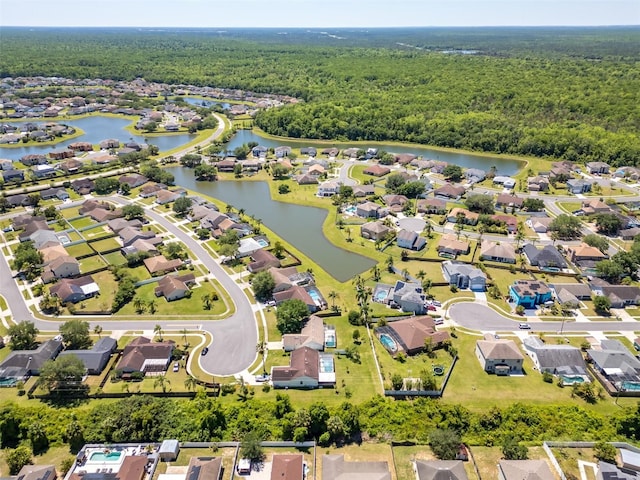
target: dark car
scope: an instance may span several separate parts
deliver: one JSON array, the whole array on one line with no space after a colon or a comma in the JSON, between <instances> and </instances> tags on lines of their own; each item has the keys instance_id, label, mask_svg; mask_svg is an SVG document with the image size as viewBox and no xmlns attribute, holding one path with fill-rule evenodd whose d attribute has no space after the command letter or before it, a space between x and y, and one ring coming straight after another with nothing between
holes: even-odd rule
<instances>
[{"instance_id":1,"label":"dark car","mask_svg":"<svg viewBox=\"0 0 640 480\"><path fill-rule=\"evenodd\" d=\"M202 351L201 350L201 355L203 356L207 355L208 351L209 351L208 347L204 347Z\"/></svg>"}]
</instances>

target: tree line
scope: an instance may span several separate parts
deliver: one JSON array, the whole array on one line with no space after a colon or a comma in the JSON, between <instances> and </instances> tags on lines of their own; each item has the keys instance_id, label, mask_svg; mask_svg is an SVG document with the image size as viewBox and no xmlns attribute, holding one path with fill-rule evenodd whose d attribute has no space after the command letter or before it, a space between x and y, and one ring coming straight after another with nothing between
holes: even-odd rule
<instances>
[{"instance_id":1,"label":"tree line","mask_svg":"<svg viewBox=\"0 0 640 480\"><path fill-rule=\"evenodd\" d=\"M3 50L0 60L0 76L55 75L76 78L109 78L125 80L143 76L146 80L180 84L186 83L292 95L305 102L260 112L255 122L268 133L285 136L343 140L402 141L490 152L539 156L579 161L603 160L613 165L636 165L640 156L640 86L639 63L630 46L640 40L638 29L585 30L563 31L562 43L556 37L553 29L532 34L542 46L529 46L507 30L488 30L483 41L477 32L468 35L411 30L407 32L378 32L372 37L357 37L343 45L280 39L239 31L227 36L182 32L178 35L106 31L46 30L27 31L10 29L3 33ZM447 55L438 49L474 48L474 42L483 47L476 55ZM428 45L422 50L393 47L393 40L408 36L415 45ZM599 53L595 56L588 51L591 44Z\"/></svg>"}]
</instances>

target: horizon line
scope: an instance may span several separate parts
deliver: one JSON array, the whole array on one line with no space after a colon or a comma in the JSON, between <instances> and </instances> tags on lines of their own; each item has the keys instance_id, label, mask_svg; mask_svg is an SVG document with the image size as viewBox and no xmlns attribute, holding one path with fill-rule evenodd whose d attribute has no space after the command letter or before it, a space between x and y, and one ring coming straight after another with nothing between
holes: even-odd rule
<instances>
[{"instance_id":1,"label":"horizon line","mask_svg":"<svg viewBox=\"0 0 640 480\"><path fill-rule=\"evenodd\" d=\"M197 30L204 29L209 30L232 29L275 30L281 29L300 30L345 29L396 29L419 28L608 28L623 27L627 28L640 27L640 23L634 24L586 24L582 25L562 24L534 25L421 25L375 26L289 26L257 27L249 25L245 26L171 26L167 25L161 26L107 25L0 25L0 28L36 28L40 29L59 28L100 29L109 28L132 29L178 29Z\"/></svg>"}]
</instances>

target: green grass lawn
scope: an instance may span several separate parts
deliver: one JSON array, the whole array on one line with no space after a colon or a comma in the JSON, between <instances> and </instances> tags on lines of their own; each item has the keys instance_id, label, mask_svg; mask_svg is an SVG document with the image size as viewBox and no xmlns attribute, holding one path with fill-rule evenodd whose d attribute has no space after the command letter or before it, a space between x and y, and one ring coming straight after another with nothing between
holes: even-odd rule
<instances>
[{"instance_id":1,"label":"green grass lawn","mask_svg":"<svg viewBox=\"0 0 640 480\"><path fill-rule=\"evenodd\" d=\"M106 262L98 255L92 255L94 256L87 257L80 260L80 272L85 273L93 271L108 266Z\"/></svg>"},{"instance_id":2,"label":"green grass lawn","mask_svg":"<svg viewBox=\"0 0 640 480\"><path fill-rule=\"evenodd\" d=\"M93 249L86 243L80 243L75 245L67 246L65 248L70 256L77 257L92 254L94 253Z\"/></svg>"},{"instance_id":3,"label":"green grass lawn","mask_svg":"<svg viewBox=\"0 0 640 480\"><path fill-rule=\"evenodd\" d=\"M126 264L126 260L124 256L118 251L119 252L114 252L106 254L103 255L103 256L107 262L111 265L121 265Z\"/></svg>"},{"instance_id":4,"label":"green grass lawn","mask_svg":"<svg viewBox=\"0 0 640 480\"><path fill-rule=\"evenodd\" d=\"M156 471L157 474L162 474L166 473L168 465L175 466L187 466L191 458L204 457L208 458L215 457L222 457L223 472L222 480L230 480L232 472L234 467L233 460L235 453L235 448L181 448L180 452L177 459L169 464L166 462L159 462Z\"/></svg>"},{"instance_id":5,"label":"green grass lawn","mask_svg":"<svg viewBox=\"0 0 640 480\"><path fill-rule=\"evenodd\" d=\"M581 478L580 471L578 465L578 460L595 463L598 462L592 448L551 448L552 451L561 468L569 480L577 480ZM585 468L585 472L587 473L587 480L595 480L596 478L593 474L593 469L589 468Z\"/></svg>"},{"instance_id":6,"label":"green grass lawn","mask_svg":"<svg viewBox=\"0 0 640 480\"><path fill-rule=\"evenodd\" d=\"M76 229L79 230L92 226L96 226L96 222L88 216L83 216L85 217L78 218L71 220L68 221L69 224Z\"/></svg>"},{"instance_id":7,"label":"green grass lawn","mask_svg":"<svg viewBox=\"0 0 640 480\"><path fill-rule=\"evenodd\" d=\"M103 225L104 226L99 226L85 230L81 232L82 236L87 240L95 240L107 237L113 236L113 232L107 227Z\"/></svg>"},{"instance_id":8,"label":"green grass lawn","mask_svg":"<svg viewBox=\"0 0 640 480\"><path fill-rule=\"evenodd\" d=\"M413 469L412 462L417 460L428 461L438 460L435 456L428 445L418 445L414 446L396 446L392 447L396 470L398 480L413 480L416 478ZM464 462L465 470L468 476L469 480L479 480L471 462ZM495 474L481 477L486 479L495 478Z\"/></svg>"},{"instance_id":9,"label":"green grass lawn","mask_svg":"<svg viewBox=\"0 0 640 480\"><path fill-rule=\"evenodd\" d=\"M112 273L106 270L91 275L100 288L100 293L98 296L82 301L75 305L78 312L83 310L92 311L106 311L110 310L113 299L118 287L115 279ZM66 309L63 309L63 314L67 313Z\"/></svg>"},{"instance_id":10,"label":"green grass lawn","mask_svg":"<svg viewBox=\"0 0 640 480\"><path fill-rule=\"evenodd\" d=\"M139 265L139 266L132 268L128 268L128 271L135 280L138 281L145 280L151 278L151 276L149 273L148 269L143 265Z\"/></svg>"},{"instance_id":11,"label":"green grass lawn","mask_svg":"<svg viewBox=\"0 0 640 480\"><path fill-rule=\"evenodd\" d=\"M136 297L140 298L147 304L151 301L155 302L157 310L152 314L147 310L142 314L157 317L169 316L173 317L177 316L184 317L193 316L204 317L202 316L211 317L222 315L227 311L227 307L222 299L221 293L213 286L211 282L203 282L199 285L192 288L192 294L191 298L185 298L169 302L163 297L156 297L154 291L158 284L154 282L136 288ZM202 299L202 295L214 293L218 294L219 300L213 302L210 310L204 310ZM137 315L132 301L121 309L118 313L119 316Z\"/></svg>"},{"instance_id":12,"label":"green grass lawn","mask_svg":"<svg viewBox=\"0 0 640 480\"><path fill-rule=\"evenodd\" d=\"M45 453L38 455L32 457L34 465L55 465L58 471L62 473L66 473L61 470L62 463L68 459L73 459L76 457L69 450L68 446L51 446ZM0 451L0 474L5 477L9 477L9 468L6 463L5 459L6 451Z\"/></svg>"},{"instance_id":13,"label":"green grass lawn","mask_svg":"<svg viewBox=\"0 0 640 480\"><path fill-rule=\"evenodd\" d=\"M105 239L93 242L89 245L97 252L103 252L115 249L122 247L114 237Z\"/></svg>"},{"instance_id":14,"label":"green grass lawn","mask_svg":"<svg viewBox=\"0 0 640 480\"><path fill-rule=\"evenodd\" d=\"M80 207L74 207L70 208L65 208L60 210L60 212L63 218L68 219L77 217L80 215L79 212Z\"/></svg>"}]
</instances>

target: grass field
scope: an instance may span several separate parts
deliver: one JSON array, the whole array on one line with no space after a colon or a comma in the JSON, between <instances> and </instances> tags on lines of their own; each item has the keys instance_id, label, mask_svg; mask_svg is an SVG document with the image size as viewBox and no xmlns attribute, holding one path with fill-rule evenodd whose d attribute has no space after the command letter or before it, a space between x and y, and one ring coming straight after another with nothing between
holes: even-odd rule
<instances>
[{"instance_id":1,"label":"grass field","mask_svg":"<svg viewBox=\"0 0 640 480\"><path fill-rule=\"evenodd\" d=\"M81 243L65 247L69 255L77 258L81 256L93 254L94 252L92 248L86 243Z\"/></svg>"},{"instance_id":2,"label":"grass field","mask_svg":"<svg viewBox=\"0 0 640 480\"><path fill-rule=\"evenodd\" d=\"M91 247L97 252L103 252L119 248L121 247L120 243L114 238L107 238L99 241L91 242Z\"/></svg>"},{"instance_id":3,"label":"grass field","mask_svg":"<svg viewBox=\"0 0 640 480\"><path fill-rule=\"evenodd\" d=\"M108 266L108 264L98 255L92 255L94 256L87 257L80 260L80 272L85 273L93 271Z\"/></svg>"},{"instance_id":4,"label":"grass field","mask_svg":"<svg viewBox=\"0 0 640 480\"><path fill-rule=\"evenodd\" d=\"M69 220L68 223L73 227L78 230L80 230L96 225L96 222L88 216L83 216L85 217L78 218L72 219L74 220Z\"/></svg>"},{"instance_id":5,"label":"grass field","mask_svg":"<svg viewBox=\"0 0 640 480\"><path fill-rule=\"evenodd\" d=\"M127 262L124 256L118 251L116 252L109 253L103 255L104 259L110 264L108 265L122 265L127 263Z\"/></svg>"},{"instance_id":6,"label":"grass field","mask_svg":"<svg viewBox=\"0 0 640 480\"><path fill-rule=\"evenodd\" d=\"M221 480L230 480L231 478L233 467L233 460L236 449L234 448L181 448L180 452L177 459L169 464L166 462L160 462L156 470L156 474L165 474L169 465L178 467L181 466L187 466L192 457L204 457L208 458L215 457L222 457L223 475Z\"/></svg>"}]
</instances>

